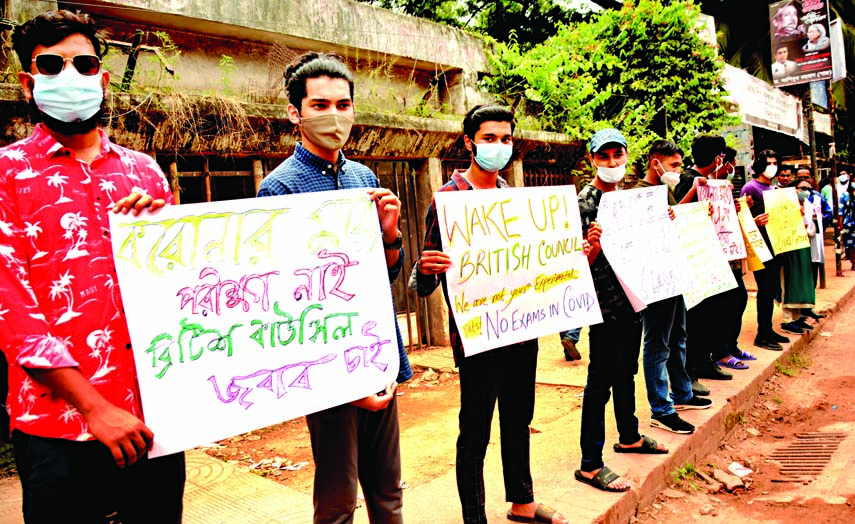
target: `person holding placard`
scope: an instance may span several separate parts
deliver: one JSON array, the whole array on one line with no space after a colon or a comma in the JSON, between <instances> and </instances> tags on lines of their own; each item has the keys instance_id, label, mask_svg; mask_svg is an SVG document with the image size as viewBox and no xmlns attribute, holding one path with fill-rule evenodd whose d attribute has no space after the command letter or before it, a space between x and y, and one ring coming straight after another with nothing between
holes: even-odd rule
<instances>
[{"instance_id":1,"label":"person holding placard","mask_svg":"<svg viewBox=\"0 0 855 524\"><path fill-rule=\"evenodd\" d=\"M713 404L710 400L694 395L691 385L691 380L685 369L686 349L686 309L682 294L646 305L642 313L644 349L643 361L648 400L651 408L651 426L682 434L694 433L695 427L677 414L676 410L707 409ZM665 184L672 188L679 182L683 151L671 141L657 140L651 146L648 156L646 177L637 183L636 188L650 187ZM668 205L676 205L673 193L668 190Z\"/></svg>"},{"instance_id":2,"label":"person holding placard","mask_svg":"<svg viewBox=\"0 0 855 524\"><path fill-rule=\"evenodd\" d=\"M758 333L754 341L755 346L777 351L783 350L781 343L789 342L788 338L781 335L773 330L772 319L775 299L780 292L780 283L782 263L782 258L779 254L768 261L764 262L764 268L753 272L758 289L756 299ZM765 227L768 223L769 216L766 212L763 193L772 190L771 181L776 176L778 168L778 154L772 150L764 150L757 155L752 166L755 178L742 187L741 196L747 197L751 213L760 232L770 251L774 253Z\"/></svg>"},{"instance_id":3,"label":"person holding placard","mask_svg":"<svg viewBox=\"0 0 855 524\"><path fill-rule=\"evenodd\" d=\"M790 333L799 335L814 328L801 313L802 309L812 310L815 304L815 287L811 272L811 246L782 253L783 261L784 284L782 294L783 322L780 329ZM790 185L796 189L804 220L804 224L809 238L815 237L817 231L813 216L813 209L808 200L812 188L808 181L796 181Z\"/></svg>"},{"instance_id":4,"label":"person holding placard","mask_svg":"<svg viewBox=\"0 0 855 524\"><path fill-rule=\"evenodd\" d=\"M793 181L793 167L788 165L781 165L779 169L778 173L775 178L775 185L774 187L778 189L783 188L790 187L790 185Z\"/></svg>"},{"instance_id":5,"label":"person holding placard","mask_svg":"<svg viewBox=\"0 0 855 524\"><path fill-rule=\"evenodd\" d=\"M460 379L460 405L456 460L457 485L464 523L486 523L484 473L484 460L489 442L493 414L498 401L502 460L506 498L511 505L506 518L516 522L567 523L567 518L545 505L535 502L530 467L530 424L533 417L535 401L535 381L538 347L537 339L494 349L466 357L463 350L463 343L452 313L445 274L451 266L451 258L443 250L436 204L432 199L425 218L425 238L422 256L415 262L410 284L422 298L428 296L441 285L449 311L448 319L451 344ZM508 164L513 152L513 133L515 124L512 111L497 105L478 105L469 111L463 120L464 146L471 156L471 165L465 170L457 170L438 192L506 188L509 184L497 174Z\"/></svg>"},{"instance_id":6,"label":"person holding placard","mask_svg":"<svg viewBox=\"0 0 855 524\"><path fill-rule=\"evenodd\" d=\"M346 189L365 188L376 205L390 283L396 279L403 265L402 237L398 227L400 201L390 190L380 187L376 175L366 166L345 158L341 149L349 137L355 114L353 99L354 85L352 72L336 55L308 52L298 57L289 65L284 74L289 102L287 109L289 120L299 128L303 142L297 144L294 154L285 160L262 181L257 197ZM400 448L400 432L395 391L397 384L411 379L412 372L396 321L397 345L400 363L397 380L375 395L305 416L311 439L315 471L313 495L315 524L352 522L358 504L357 483L361 486L370 520L374 522L403 523Z\"/></svg>"},{"instance_id":7,"label":"person holding placard","mask_svg":"<svg viewBox=\"0 0 855 524\"><path fill-rule=\"evenodd\" d=\"M729 380L733 378L732 374L721 369L717 361L724 359L725 366L736 369L743 369L747 366L728 353L722 330L711 325L709 321L724 311L726 315L731 314L729 310L723 307L727 299L725 292L707 298L687 311L686 369L692 381L692 389L695 394L710 394L708 389L697 380L703 378L714 380ZM712 135L698 135L692 142L692 157L695 163L681 175L681 181L674 189L674 198L682 203L694 202L698 200L698 187L706 185L708 179L727 179L727 169L725 162L726 143L723 137Z\"/></svg>"},{"instance_id":8,"label":"person holding placard","mask_svg":"<svg viewBox=\"0 0 855 524\"><path fill-rule=\"evenodd\" d=\"M816 233L810 237L811 247L811 270L814 288L818 285L820 269L825 263L824 242L824 229L832 220L830 207L816 188L816 184L811 167L805 165L798 168L796 173L797 191L801 185L802 190L809 187L809 195L804 204L805 214L805 221L809 216ZM826 316L816 313L813 308L805 308L800 312L804 316L817 321Z\"/></svg>"},{"instance_id":9,"label":"person holding placard","mask_svg":"<svg viewBox=\"0 0 855 524\"><path fill-rule=\"evenodd\" d=\"M100 127L111 77L100 61L107 49L104 35L89 15L61 10L43 13L15 28L11 44L22 65L18 77L26 100L37 123L30 137L0 149L0 314L3 324L0 345L9 363L9 409L16 465L23 490L23 515L25 523L102 522L111 514L124 523L181 523L186 466L183 452L150 459L154 436L144 422L128 325L116 280L108 213L148 214L174 201L166 180L154 159L114 144Z\"/></svg>"},{"instance_id":10,"label":"person holding placard","mask_svg":"<svg viewBox=\"0 0 855 524\"><path fill-rule=\"evenodd\" d=\"M619 492L631 489L629 482L613 473L604 463L602 453L605 441L605 410L611 393L615 394L613 405L620 441L612 446L616 453L667 454L667 449L654 440L640 434L635 409L635 376L637 372L642 330L641 315L635 312L615 273L601 249L599 242L601 227L596 221L600 200L604 194L615 190L625 174L628 159L626 138L616 129L606 129L595 133L589 144L590 161L597 173L592 182L581 190L578 198L583 231L591 246L588 256L604 323L589 326L589 344L590 358L582 405L580 444L582 451L581 469L575 472L576 479L605 491Z\"/></svg>"}]
</instances>

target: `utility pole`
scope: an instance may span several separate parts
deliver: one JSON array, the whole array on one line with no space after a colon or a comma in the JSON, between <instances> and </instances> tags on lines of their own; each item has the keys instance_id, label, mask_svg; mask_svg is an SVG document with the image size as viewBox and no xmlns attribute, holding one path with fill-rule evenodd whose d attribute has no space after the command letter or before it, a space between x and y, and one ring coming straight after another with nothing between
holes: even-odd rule
<instances>
[{"instance_id":1,"label":"utility pole","mask_svg":"<svg viewBox=\"0 0 855 524\"><path fill-rule=\"evenodd\" d=\"M832 137L830 149L831 164L830 183L832 187L833 231L835 246L836 277L843 277L842 259L843 250L839 204L839 197L837 187L837 173L835 142L835 120L836 105L831 90L831 81L827 84L829 104L829 111L831 123L831 137Z\"/></svg>"}]
</instances>

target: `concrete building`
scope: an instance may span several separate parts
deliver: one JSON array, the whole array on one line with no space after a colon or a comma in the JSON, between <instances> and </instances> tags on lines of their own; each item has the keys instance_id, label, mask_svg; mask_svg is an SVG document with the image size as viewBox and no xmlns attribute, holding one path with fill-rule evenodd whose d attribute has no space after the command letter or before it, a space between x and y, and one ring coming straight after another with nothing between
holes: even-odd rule
<instances>
[{"instance_id":1,"label":"concrete building","mask_svg":"<svg viewBox=\"0 0 855 524\"><path fill-rule=\"evenodd\" d=\"M405 289L409 270L422 244L424 214L433 194L455 168L467 164L461 136L461 116L473 105L491 100L488 94L478 89L478 79L490 68L482 40L456 29L349 0L77 0L70 2L47 0L1 0L5 58L0 55L0 67L6 74L0 86L0 112L7 124L0 131L0 145L28 136L31 128L14 73L19 66L11 53L8 29L41 12L59 8L89 12L110 32L110 51L104 61L113 78L110 133L118 143L153 155L169 176L177 200L184 203L252 197L262 178L292 152L299 135L286 118L283 73L292 58L306 50L333 51L346 59L356 75L355 103L358 116L344 154L373 168L384 185L397 193L403 202L402 224L408 268L392 289L405 339L413 346L447 344L446 310L439 292L425 301ZM514 186L572 184L571 170L584 153L584 146L559 134L518 130L514 161L505 175Z\"/></svg>"}]
</instances>

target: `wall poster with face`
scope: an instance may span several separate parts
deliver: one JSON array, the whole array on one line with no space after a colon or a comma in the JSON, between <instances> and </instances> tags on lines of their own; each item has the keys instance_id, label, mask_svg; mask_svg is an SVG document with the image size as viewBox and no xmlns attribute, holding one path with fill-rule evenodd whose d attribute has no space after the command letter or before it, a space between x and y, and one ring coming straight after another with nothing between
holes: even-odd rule
<instances>
[{"instance_id":1,"label":"wall poster with face","mask_svg":"<svg viewBox=\"0 0 855 524\"><path fill-rule=\"evenodd\" d=\"M832 75L832 63L828 5L824 0L784 0L770 5L770 24L773 84L777 87L830 79Z\"/></svg>"}]
</instances>

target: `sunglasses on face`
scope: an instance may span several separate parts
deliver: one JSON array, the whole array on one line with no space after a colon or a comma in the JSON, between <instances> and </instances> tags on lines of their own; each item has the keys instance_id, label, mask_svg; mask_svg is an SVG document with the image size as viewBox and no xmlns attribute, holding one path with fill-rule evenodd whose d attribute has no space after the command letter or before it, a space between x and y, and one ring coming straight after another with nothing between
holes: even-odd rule
<instances>
[{"instance_id":1,"label":"sunglasses on face","mask_svg":"<svg viewBox=\"0 0 855 524\"><path fill-rule=\"evenodd\" d=\"M40 74L51 76L58 75L64 68L66 62L70 61L81 75L88 76L96 75L100 71L101 65L101 61L96 55L77 55L71 58L66 58L56 54L40 54L33 59L37 69Z\"/></svg>"},{"instance_id":2,"label":"sunglasses on face","mask_svg":"<svg viewBox=\"0 0 855 524\"><path fill-rule=\"evenodd\" d=\"M800 191L810 191L811 189L811 187L807 186L800 186L796 188Z\"/></svg>"}]
</instances>

